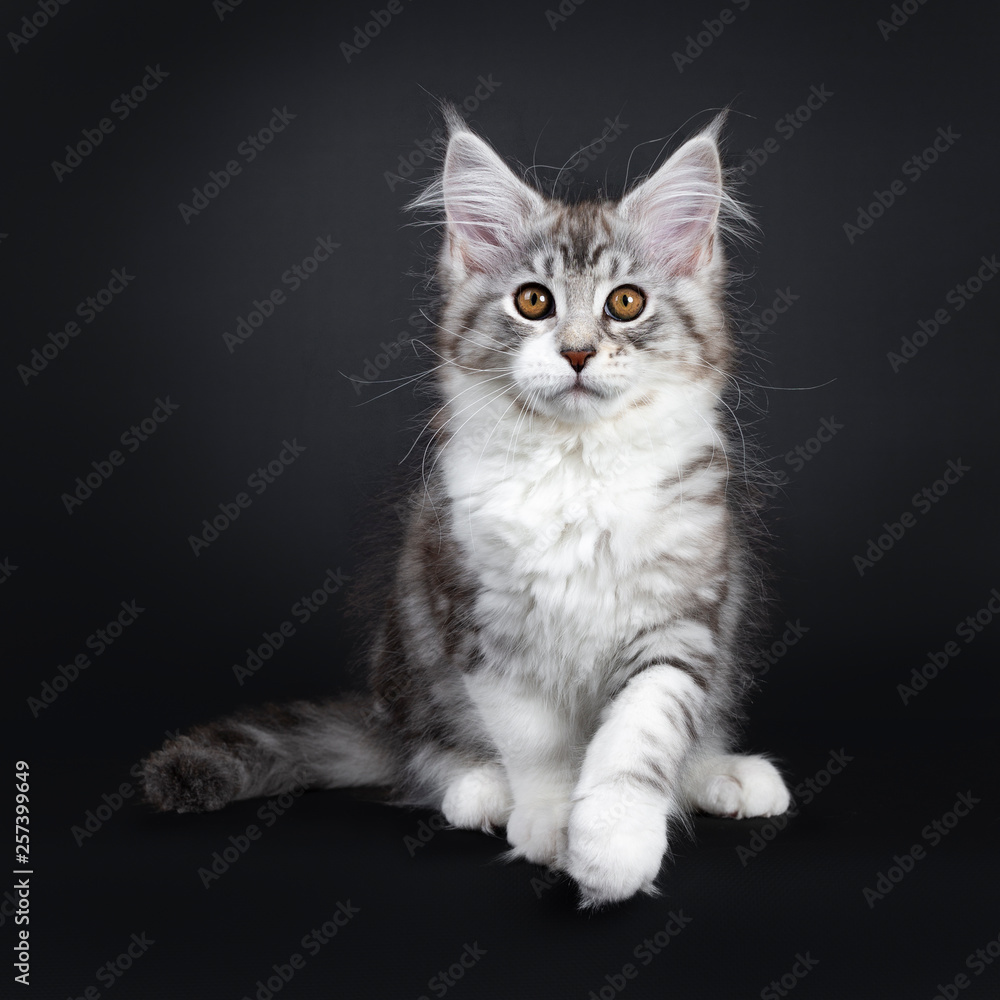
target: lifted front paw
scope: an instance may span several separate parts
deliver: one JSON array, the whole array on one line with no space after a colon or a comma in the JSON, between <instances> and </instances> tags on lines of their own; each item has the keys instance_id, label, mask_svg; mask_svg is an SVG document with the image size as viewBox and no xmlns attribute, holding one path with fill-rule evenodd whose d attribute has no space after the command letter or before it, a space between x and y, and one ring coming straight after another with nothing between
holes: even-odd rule
<instances>
[{"instance_id":1,"label":"lifted front paw","mask_svg":"<svg viewBox=\"0 0 1000 1000\"><path fill-rule=\"evenodd\" d=\"M665 808L662 803L645 799L626 789L599 788L580 797L573 806L569 819L567 851L562 866L579 886L582 907L597 907L626 900L640 892L656 896L655 880L667 847Z\"/></svg>"}]
</instances>

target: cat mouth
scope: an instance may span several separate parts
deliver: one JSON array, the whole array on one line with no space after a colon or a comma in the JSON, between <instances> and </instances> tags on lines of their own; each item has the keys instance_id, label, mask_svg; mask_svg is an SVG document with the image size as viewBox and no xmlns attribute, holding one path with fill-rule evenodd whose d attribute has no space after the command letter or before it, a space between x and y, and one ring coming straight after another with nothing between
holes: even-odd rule
<instances>
[{"instance_id":1,"label":"cat mouth","mask_svg":"<svg viewBox=\"0 0 1000 1000\"><path fill-rule=\"evenodd\" d=\"M578 375L573 381L558 392L556 397L589 397L602 398L607 394L591 382L584 382L581 376Z\"/></svg>"},{"instance_id":2,"label":"cat mouth","mask_svg":"<svg viewBox=\"0 0 1000 1000\"><path fill-rule=\"evenodd\" d=\"M591 380L584 381L578 378L552 392L548 397L548 405L554 407L557 412L578 417L586 414L597 415L615 394L603 387L595 386Z\"/></svg>"},{"instance_id":3,"label":"cat mouth","mask_svg":"<svg viewBox=\"0 0 1000 1000\"><path fill-rule=\"evenodd\" d=\"M572 379L563 378L548 380L548 385L538 386L537 404L552 413L577 419L585 415L596 416L603 412L610 403L621 394L621 387L596 384L594 378L584 378L578 375Z\"/></svg>"}]
</instances>

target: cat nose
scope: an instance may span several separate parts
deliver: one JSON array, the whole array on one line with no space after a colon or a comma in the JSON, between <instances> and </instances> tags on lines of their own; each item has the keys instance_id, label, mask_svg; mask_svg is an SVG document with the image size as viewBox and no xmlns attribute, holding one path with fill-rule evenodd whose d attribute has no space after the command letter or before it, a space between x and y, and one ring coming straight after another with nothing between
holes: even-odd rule
<instances>
[{"instance_id":1,"label":"cat nose","mask_svg":"<svg viewBox=\"0 0 1000 1000\"><path fill-rule=\"evenodd\" d=\"M578 373L582 372L587 360L595 355L597 351L591 350L586 350L582 351L562 351L561 354L573 368Z\"/></svg>"}]
</instances>

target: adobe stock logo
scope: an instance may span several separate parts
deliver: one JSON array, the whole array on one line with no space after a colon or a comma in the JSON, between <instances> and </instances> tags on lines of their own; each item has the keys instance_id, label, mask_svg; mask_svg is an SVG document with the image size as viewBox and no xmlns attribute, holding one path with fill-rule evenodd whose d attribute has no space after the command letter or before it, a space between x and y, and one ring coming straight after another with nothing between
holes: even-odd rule
<instances>
[{"instance_id":1,"label":"adobe stock logo","mask_svg":"<svg viewBox=\"0 0 1000 1000\"><path fill-rule=\"evenodd\" d=\"M726 7L721 10L716 19L702 21L703 29L698 31L695 35L688 35L685 39L686 45L683 53L675 50L671 55L679 74L683 73L685 68L693 63L723 32L726 26L735 23L735 14L732 9ZM736 0L735 4L738 12L743 12L750 6L750 0Z\"/></svg>"},{"instance_id":2,"label":"adobe stock logo","mask_svg":"<svg viewBox=\"0 0 1000 1000\"><path fill-rule=\"evenodd\" d=\"M952 314L960 312L1000 270L1000 264L997 260L997 256L995 252L988 258L983 254L980 258L980 266L961 283L957 284L946 293L944 299L953 309L942 306L935 311L930 319L917 320L916 328L910 335L901 337L898 353L890 350L885 356L894 374L915 357L919 351L929 343L952 318Z\"/></svg>"},{"instance_id":3,"label":"adobe stock logo","mask_svg":"<svg viewBox=\"0 0 1000 1000\"><path fill-rule=\"evenodd\" d=\"M222 339L230 354L249 339L275 312L276 308L286 303L290 294L296 292L318 269L321 264L329 260L334 250L341 246L333 242L331 236L319 236L310 253L299 262L286 269L281 275L280 284L289 287L289 293L285 293L280 286L274 288L260 299L255 298L245 316L237 315L233 334L226 330L222 334Z\"/></svg>"},{"instance_id":4,"label":"adobe stock logo","mask_svg":"<svg viewBox=\"0 0 1000 1000\"><path fill-rule=\"evenodd\" d=\"M69 320L62 329L47 333L48 342L42 344L40 348L33 348L28 364L17 365L17 371L24 385L28 385L31 379L36 377L70 345L71 339L78 336L82 331L81 326L74 320ZM78 303L74 313L87 325L93 322L136 277L123 268L111 270L111 277L107 285Z\"/></svg>"},{"instance_id":5,"label":"adobe stock logo","mask_svg":"<svg viewBox=\"0 0 1000 1000\"><path fill-rule=\"evenodd\" d=\"M192 200L190 204L181 201L177 207L185 225L190 225L192 218L198 216L227 188L234 177L242 173L243 166L235 158L227 161L221 169L208 171L209 180L200 187L192 187ZM288 111L286 104L279 109L276 105L271 108L272 115L267 124L254 133L249 133L236 148L236 152L248 164L252 163L298 115Z\"/></svg>"},{"instance_id":6,"label":"adobe stock logo","mask_svg":"<svg viewBox=\"0 0 1000 1000\"><path fill-rule=\"evenodd\" d=\"M224 20L227 14L233 13L237 7L241 5L244 0L217 0L213 0L212 6L220 22Z\"/></svg>"},{"instance_id":7,"label":"adobe stock logo","mask_svg":"<svg viewBox=\"0 0 1000 1000\"><path fill-rule=\"evenodd\" d=\"M858 238L865 233L910 189L901 178L894 178L884 190L873 190L873 201L866 206L858 206L855 222L845 221L842 227L849 244L853 245ZM902 164L900 170L912 183L917 183L944 152L948 151L961 136L950 127L938 127L936 136L922 152L913 155Z\"/></svg>"},{"instance_id":8,"label":"adobe stock logo","mask_svg":"<svg viewBox=\"0 0 1000 1000\"><path fill-rule=\"evenodd\" d=\"M809 95L791 112L785 114L774 123L773 130L787 142L822 108L831 97L835 96L835 92L828 90L825 83L811 86ZM750 147L739 169L746 177L752 176L772 158L783 146L774 136L768 136L759 147Z\"/></svg>"},{"instance_id":9,"label":"adobe stock logo","mask_svg":"<svg viewBox=\"0 0 1000 1000\"><path fill-rule=\"evenodd\" d=\"M896 690L904 707L919 694L943 671L950 665L951 661L961 653L962 649L955 640L948 640L940 651L928 650L924 661L919 668L915 667L911 669L908 683L897 684ZM973 615L968 615L955 626L955 634L967 644L973 642L979 634L993 622L996 616L1000 614L1000 590L994 587L990 593L990 599Z\"/></svg>"},{"instance_id":10,"label":"adobe stock logo","mask_svg":"<svg viewBox=\"0 0 1000 1000\"><path fill-rule=\"evenodd\" d=\"M951 808L921 829L921 836L928 846L916 843L901 855L894 854L888 867L876 873L874 886L862 888L862 895L869 909L873 909L877 904L888 896L903 879L915 869L917 863L928 857L928 849L938 846L950 833L982 800L970 792L959 793Z\"/></svg>"},{"instance_id":11,"label":"adobe stock logo","mask_svg":"<svg viewBox=\"0 0 1000 1000\"><path fill-rule=\"evenodd\" d=\"M888 40L891 35L899 31L920 8L928 0L903 0L902 4L895 3L891 6L888 20L882 18L877 21L876 25L884 41Z\"/></svg>"},{"instance_id":12,"label":"adobe stock logo","mask_svg":"<svg viewBox=\"0 0 1000 1000\"><path fill-rule=\"evenodd\" d=\"M448 970L441 970L429 979L427 986L428 991L438 997L443 997L447 992L454 985L488 953L479 945L477 940L471 944L465 943L462 951L457 960L449 966ZM417 1000L429 1000L428 996L423 995Z\"/></svg>"},{"instance_id":13,"label":"adobe stock logo","mask_svg":"<svg viewBox=\"0 0 1000 1000\"><path fill-rule=\"evenodd\" d=\"M772 980L769 985L760 991L761 1000L775 1000L787 996L789 992L819 964L819 960L812 957L811 952L806 951L805 955L796 952L795 963L788 972L784 973L779 979Z\"/></svg>"},{"instance_id":14,"label":"adobe stock logo","mask_svg":"<svg viewBox=\"0 0 1000 1000\"><path fill-rule=\"evenodd\" d=\"M373 9L368 10L371 18L361 26L356 26L352 40L354 45L343 41L340 45L340 49L347 63L350 64L352 59L357 56L389 25L393 18L402 13L404 8L401 0L388 0L386 7L377 10Z\"/></svg>"},{"instance_id":15,"label":"adobe stock logo","mask_svg":"<svg viewBox=\"0 0 1000 1000\"><path fill-rule=\"evenodd\" d=\"M84 842L94 837L118 812L139 788L142 775L142 762L135 762L128 772L134 781L122 781L112 793L102 792L100 803L85 812L79 824L72 824L69 831L78 847L83 846ZM179 730L166 730L164 735L167 740L177 740L181 734Z\"/></svg>"},{"instance_id":16,"label":"adobe stock logo","mask_svg":"<svg viewBox=\"0 0 1000 1000\"><path fill-rule=\"evenodd\" d=\"M545 13L546 21L554 32L561 23L565 23L570 16L586 1L584 0L562 0L558 7L558 10L546 9Z\"/></svg>"},{"instance_id":17,"label":"adobe stock logo","mask_svg":"<svg viewBox=\"0 0 1000 1000\"><path fill-rule=\"evenodd\" d=\"M253 499L247 491L240 491L231 502L220 502L217 506L220 513L213 516L212 520L203 519L200 534L190 534L187 540L195 557L199 557L201 551L219 539L220 533L226 531L240 516L243 510L251 506ZM306 449L298 443L297 438L293 438L290 443L286 438L282 442L283 448L275 458L249 475L246 481L248 487L253 488L256 495L262 495Z\"/></svg>"},{"instance_id":18,"label":"adobe stock logo","mask_svg":"<svg viewBox=\"0 0 1000 1000\"><path fill-rule=\"evenodd\" d=\"M395 171L384 171L383 176L390 192L405 181L412 177L416 169L422 166L446 141L446 133L442 127L436 127L429 135L422 139L414 139L412 148L398 157ZM491 72L484 77L480 74L471 93L455 105L457 111L464 117L475 112L484 103L502 86L502 81L495 80Z\"/></svg>"},{"instance_id":19,"label":"adobe stock logo","mask_svg":"<svg viewBox=\"0 0 1000 1000\"><path fill-rule=\"evenodd\" d=\"M261 840L263 830L271 827L283 816L308 789L310 783L301 781L296 776L291 787L270 799L258 808L256 815L263 827L253 823L247 825L242 832L228 837L228 841L221 851L216 850L212 855L208 867L199 867L197 873L204 887L208 889L242 859L253 843Z\"/></svg>"},{"instance_id":20,"label":"adobe stock logo","mask_svg":"<svg viewBox=\"0 0 1000 1000\"><path fill-rule=\"evenodd\" d=\"M853 563L860 576L864 576L866 571L870 569L905 536L907 531L917 526L917 520L912 511L904 510L898 517L897 521L883 523L884 532L876 537L867 538L867 547L862 554L853 555ZM965 464L959 459L949 461L940 478L913 495L910 502L919 514L925 514L949 492L950 488L959 482L967 472L971 471L971 466Z\"/></svg>"},{"instance_id":21,"label":"adobe stock logo","mask_svg":"<svg viewBox=\"0 0 1000 1000\"><path fill-rule=\"evenodd\" d=\"M132 966L142 956L157 942L144 931L139 934L132 933L128 944L122 953L105 963L96 970L95 977L101 985L110 989ZM97 1000L103 995L96 986L91 985L86 988L79 997L69 997L68 1000Z\"/></svg>"},{"instance_id":22,"label":"adobe stock logo","mask_svg":"<svg viewBox=\"0 0 1000 1000\"><path fill-rule=\"evenodd\" d=\"M301 939L300 946L312 957L318 955L322 948L331 942L337 935L362 910L348 900L338 901L333 915L318 928L314 927ZM266 979L260 978L255 982L256 989L253 995L253 1000L272 1000L289 983L296 973L304 968L308 960L301 952L293 952L284 964L272 964ZM251 1000L248 990L241 1000Z\"/></svg>"},{"instance_id":23,"label":"adobe stock logo","mask_svg":"<svg viewBox=\"0 0 1000 1000\"><path fill-rule=\"evenodd\" d=\"M558 196L573 184L573 173L583 173L606 150L608 145L616 140L630 126L615 119L607 117L603 120L605 127L601 134L575 153L560 170L553 184L553 196Z\"/></svg>"},{"instance_id":24,"label":"adobe stock logo","mask_svg":"<svg viewBox=\"0 0 1000 1000\"><path fill-rule=\"evenodd\" d=\"M246 660L241 664L233 664L232 669L238 684L242 687L247 678L251 677L285 645L287 639L292 638L298 631L290 619L286 619L272 632L265 631L261 633L262 642L254 647L246 647ZM339 567L336 571L328 569L321 585L312 591L311 595L302 595L299 600L292 605L289 611L302 625L306 624L350 578Z\"/></svg>"},{"instance_id":25,"label":"adobe stock logo","mask_svg":"<svg viewBox=\"0 0 1000 1000\"><path fill-rule=\"evenodd\" d=\"M676 911L669 911L667 920L664 926L635 946L632 954L639 964L632 962L625 963L620 970L604 975L604 983L597 991L591 990L588 994L588 1000L613 1000L630 986L630 982L638 978L641 972L640 966L649 966L657 956L674 941L684 928L692 922L693 918L684 914L683 908Z\"/></svg>"},{"instance_id":26,"label":"adobe stock logo","mask_svg":"<svg viewBox=\"0 0 1000 1000\"><path fill-rule=\"evenodd\" d=\"M749 330L742 331L748 343L755 343L762 334L768 333L778 320L781 315L787 312L792 304L800 299L800 295L792 293L790 286L786 286L785 289L775 289L776 295L770 306L766 308L758 315L754 314L748 317Z\"/></svg>"},{"instance_id":27,"label":"adobe stock logo","mask_svg":"<svg viewBox=\"0 0 1000 1000\"><path fill-rule=\"evenodd\" d=\"M963 965L976 975L980 975L1000 957L1000 939L993 937L985 945L968 954ZM959 973L945 984L938 982L937 987L938 991L931 1000L957 1000L961 991L972 985L972 980L963 973Z\"/></svg>"},{"instance_id":28,"label":"adobe stock logo","mask_svg":"<svg viewBox=\"0 0 1000 1000\"><path fill-rule=\"evenodd\" d=\"M8 581L15 571L19 570L19 566L12 564L9 556L0 561L0 586Z\"/></svg>"},{"instance_id":29,"label":"adobe stock logo","mask_svg":"<svg viewBox=\"0 0 1000 1000\"><path fill-rule=\"evenodd\" d=\"M30 17L24 15L20 24L20 34L12 31L7 33L7 38L10 43L15 54L31 40L37 36L39 31L47 25L59 12L61 7L67 5L71 0L40 0L36 5L37 9Z\"/></svg>"},{"instance_id":30,"label":"adobe stock logo","mask_svg":"<svg viewBox=\"0 0 1000 1000\"><path fill-rule=\"evenodd\" d=\"M91 460L92 471L86 472L85 476L77 476L73 488L73 492L64 492L60 497L69 515L74 514L74 508L80 506L114 474L115 469L123 465L127 457L122 451L115 449L108 454L106 459ZM157 432L161 424L167 420L179 408L179 404L173 403L168 395L165 400L157 396L152 413L137 424L132 425L120 435L119 441L131 453L137 451L141 445Z\"/></svg>"},{"instance_id":31,"label":"adobe stock logo","mask_svg":"<svg viewBox=\"0 0 1000 1000\"><path fill-rule=\"evenodd\" d=\"M797 644L800 639L811 630L808 626L803 626L800 618L795 621L786 620L785 624L786 628L781 638L772 643L768 650L760 651L749 664L758 677L762 677L788 652L789 648Z\"/></svg>"},{"instance_id":32,"label":"adobe stock logo","mask_svg":"<svg viewBox=\"0 0 1000 1000\"><path fill-rule=\"evenodd\" d=\"M50 680L43 681L37 698L30 695L25 701L34 718L38 718L41 712L53 704L58 697L92 664L93 659L101 655L120 638L128 627L147 609L140 607L134 599L128 602L120 601L121 610L102 627L87 637L84 645L93 652L93 658L82 652L76 655L67 665L59 664L56 672Z\"/></svg>"},{"instance_id":33,"label":"adobe stock logo","mask_svg":"<svg viewBox=\"0 0 1000 1000\"><path fill-rule=\"evenodd\" d=\"M67 144L65 148L66 155L65 162L53 160L51 166L59 183L76 168L101 145L105 137L115 131L116 125L110 117L102 117L93 128L84 128L81 132L82 138L73 145ZM145 68L146 72L140 83L122 93L111 102L109 109L120 121L124 121L170 74L157 63L155 67L146 64Z\"/></svg>"},{"instance_id":34,"label":"adobe stock logo","mask_svg":"<svg viewBox=\"0 0 1000 1000\"><path fill-rule=\"evenodd\" d=\"M808 805L831 784L833 777L841 774L848 764L855 759L853 755L847 755L843 747L838 751L832 751L824 766L791 789L792 801L786 813L771 817L751 833L746 846L738 845L735 851L743 867L760 854L770 842L776 838L778 833L785 829L790 821L800 815L800 805Z\"/></svg>"}]
</instances>

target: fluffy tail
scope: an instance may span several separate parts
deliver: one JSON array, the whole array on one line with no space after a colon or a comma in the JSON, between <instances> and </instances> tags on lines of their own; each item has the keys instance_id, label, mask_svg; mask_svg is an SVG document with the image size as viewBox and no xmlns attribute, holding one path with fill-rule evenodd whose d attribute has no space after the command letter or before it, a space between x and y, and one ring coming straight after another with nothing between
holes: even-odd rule
<instances>
[{"instance_id":1,"label":"fluffy tail","mask_svg":"<svg viewBox=\"0 0 1000 1000\"><path fill-rule=\"evenodd\" d=\"M189 733L169 742L142 762L146 800L161 811L193 812L217 810L234 800L277 794L296 788L392 785L398 772L386 742L380 739L373 724L370 700L359 697L316 703L300 701L280 706L268 704L192 729Z\"/></svg>"}]
</instances>

